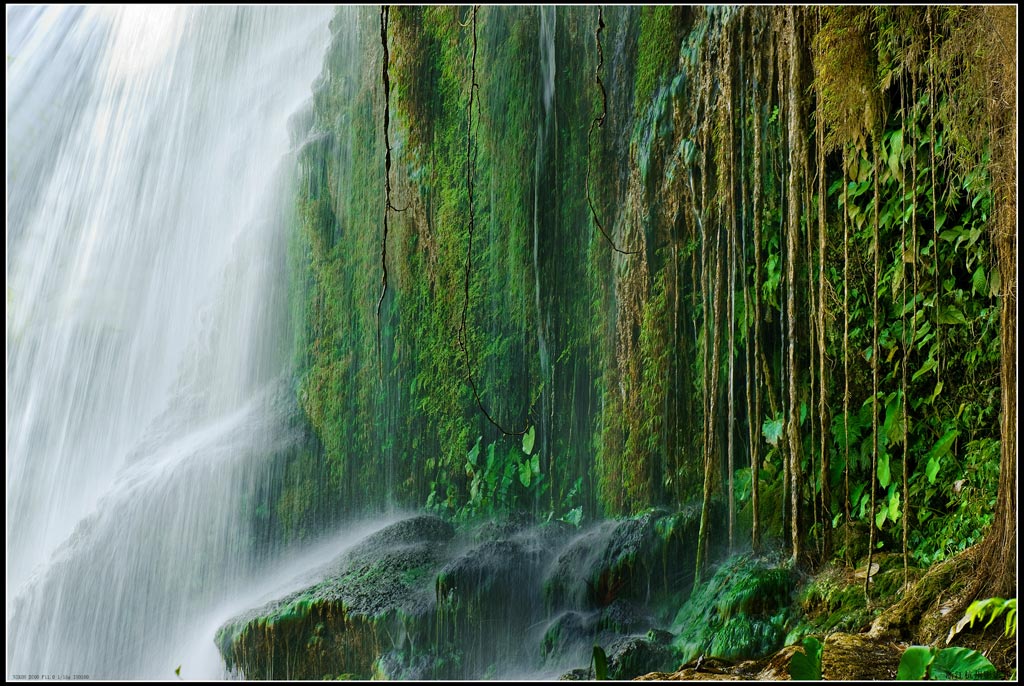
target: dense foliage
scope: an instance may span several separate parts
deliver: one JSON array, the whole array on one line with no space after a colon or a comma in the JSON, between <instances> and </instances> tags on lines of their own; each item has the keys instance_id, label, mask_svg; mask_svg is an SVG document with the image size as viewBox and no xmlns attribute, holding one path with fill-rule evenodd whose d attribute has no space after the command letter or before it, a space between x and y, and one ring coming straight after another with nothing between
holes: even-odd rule
<instances>
[{"instance_id":1,"label":"dense foliage","mask_svg":"<svg viewBox=\"0 0 1024 686\"><path fill-rule=\"evenodd\" d=\"M294 466L277 506L293 537L313 533L316 519L359 508L408 505L468 517L516 508L570 521L719 496L731 506L729 532L702 532L731 541L783 537L794 556L826 557L850 542L831 533L849 521L870 526L873 550L906 550L908 564L925 566L979 541L994 514L1000 471L1001 306L1012 278L993 246L997 151L986 127L985 81L969 53L988 15L979 10L946 8L610 9L602 17L592 8L429 8L393 7L384 34L391 63L382 65L380 18L370 9L340 11L308 128L299 132L302 175L291 247L298 369L296 392L317 439ZM382 70L391 82L392 209L385 203ZM382 247L391 277L378 316ZM382 246L385 212L392 230Z\"/></svg>"}]
</instances>

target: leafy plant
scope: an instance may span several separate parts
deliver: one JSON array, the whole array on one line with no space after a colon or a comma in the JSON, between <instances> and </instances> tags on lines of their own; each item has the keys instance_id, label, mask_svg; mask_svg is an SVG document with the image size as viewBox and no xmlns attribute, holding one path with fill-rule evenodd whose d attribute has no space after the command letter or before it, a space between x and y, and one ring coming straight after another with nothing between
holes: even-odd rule
<instances>
[{"instance_id":1,"label":"leafy plant","mask_svg":"<svg viewBox=\"0 0 1024 686\"><path fill-rule=\"evenodd\" d=\"M988 616L988 621L982 629L987 629L995 620L1005 612L1006 613L1004 634L1008 637L1017 633L1017 621L1016 598L1008 599L995 597L973 602L967 609L964 616L950 631L947 643L966 626L973 626L975 621L983 620Z\"/></svg>"},{"instance_id":2,"label":"leafy plant","mask_svg":"<svg viewBox=\"0 0 1024 686\"><path fill-rule=\"evenodd\" d=\"M790 662L790 675L792 680L820 681L822 677L821 670L821 659L823 644L815 637L805 637L801 643L803 651L794 653Z\"/></svg>"},{"instance_id":3,"label":"leafy plant","mask_svg":"<svg viewBox=\"0 0 1024 686\"><path fill-rule=\"evenodd\" d=\"M592 661L594 669L595 680L607 680L608 676L607 667L607 657L605 652L600 646L595 644L593 650L593 654Z\"/></svg>"},{"instance_id":4,"label":"leafy plant","mask_svg":"<svg viewBox=\"0 0 1024 686\"><path fill-rule=\"evenodd\" d=\"M901 658L897 674L898 680L921 680L926 679L947 680L951 679L962 680L985 680L998 678L999 674L990 661L978 651L966 648L956 647L940 649L928 646L909 646Z\"/></svg>"}]
</instances>

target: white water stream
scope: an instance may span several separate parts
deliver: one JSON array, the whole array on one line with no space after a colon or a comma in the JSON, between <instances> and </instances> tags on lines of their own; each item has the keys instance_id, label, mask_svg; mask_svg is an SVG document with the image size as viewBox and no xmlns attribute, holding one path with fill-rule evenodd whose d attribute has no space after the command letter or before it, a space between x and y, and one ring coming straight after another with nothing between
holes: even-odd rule
<instances>
[{"instance_id":1,"label":"white water stream","mask_svg":"<svg viewBox=\"0 0 1024 686\"><path fill-rule=\"evenodd\" d=\"M289 161L288 117L308 98L329 40L329 7L16 7L7 9L6 509L7 529L7 676L173 679L178 664L183 677L222 677L212 643L217 611L273 561L251 531L252 502L269 477L273 457L295 440L287 428L292 406L285 250L294 163Z\"/></svg>"}]
</instances>

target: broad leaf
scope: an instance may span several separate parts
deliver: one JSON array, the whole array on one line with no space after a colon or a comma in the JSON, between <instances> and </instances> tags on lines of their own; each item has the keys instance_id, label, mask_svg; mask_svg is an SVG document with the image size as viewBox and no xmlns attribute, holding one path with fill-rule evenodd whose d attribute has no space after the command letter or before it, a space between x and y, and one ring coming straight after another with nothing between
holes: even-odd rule
<instances>
[{"instance_id":1,"label":"broad leaf","mask_svg":"<svg viewBox=\"0 0 1024 686\"><path fill-rule=\"evenodd\" d=\"M986 294L989 290L988 280L986 277L983 266L979 266L977 270L973 273L972 282L973 291L978 294Z\"/></svg>"},{"instance_id":2,"label":"broad leaf","mask_svg":"<svg viewBox=\"0 0 1024 686\"><path fill-rule=\"evenodd\" d=\"M929 357L918 371L913 374L912 381L917 381L918 379L936 368L938 362L933 358Z\"/></svg>"},{"instance_id":3,"label":"broad leaf","mask_svg":"<svg viewBox=\"0 0 1024 686\"><path fill-rule=\"evenodd\" d=\"M801 646L804 652L794 652L789 667L791 680L799 680L818 681L822 679L821 670L821 661L822 645L820 641L813 637L807 637L802 641Z\"/></svg>"},{"instance_id":4,"label":"broad leaf","mask_svg":"<svg viewBox=\"0 0 1024 686\"><path fill-rule=\"evenodd\" d=\"M765 420L762 426L762 433L766 441L773 446L777 445L782 434L784 422L782 418Z\"/></svg>"},{"instance_id":5,"label":"broad leaf","mask_svg":"<svg viewBox=\"0 0 1024 686\"><path fill-rule=\"evenodd\" d=\"M928 458L937 460L949 453L954 441L958 437L959 433L957 429L951 429L944 434L928 453Z\"/></svg>"},{"instance_id":6,"label":"broad leaf","mask_svg":"<svg viewBox=\"0 0 1024 686\"><path fill-rule=\"evenodd\" d=\"M903 421L902 398L901 394L897 393L888 402L886 408L886 417L883 426L883 432L888 443L894 444L898 442L902 436L903 428ZM883 487L887 485L883 483Z\"/></svg>"},{"instance_id":7,"label":"broad leaf","mask_svg":"<svg viewBox=\"0 0 1024 686\"><path fill-rule=\"evenodd\" d=\"M996 296L1000 295L1001 289L1001 276L998 269L993 269L990 278L990 296Z\"/></svg>"},{"instance_id":8,"label":"broad leaf","mask_svg":"<svg viewBox=\"0 0 1024 686\"><path fill-rule=\"evenodd\" d=\"M477 439L475 444L472 449L468 452L467 457L469 464L476 468L477 464L477 461L479 454L482 438L482 436Z\"/></svg>"},{"instance_id":9,"label":"broad leaf","mask_svg":"<svg viewBox=\"0 0 1024 686\"><path fill-rule=\"evenodd\" d=\"M900 494L897 490L890 499L888 505L888 519L896 523L900 515Z\"/></svg>"},{"instance_id":10,"label":"broad leaf","mask_svg":"<svg viewBox=\"0 0 1024 686\"><path fill-rule=\"evenodd\" d=\"M951 306L945 306L940 309L937 318L938 324L951 325L962 325L967 323L964 315L958 308Z\"/></svg>"},{"instance_id":11,"label":"broad leaf","mask_svg":"<svg viewBox=\"0 0 1024 686\"><path fill-rule=\"evenodd\" d=\"M522 446L523 452L528 455L532 452L535 441L535 427L531 426L529 430L523 435Z\"/></svg>"},{"instance_id":12,"label":"broad leaf","mask_svg":"<svg viewBox=\"0 0 1024 686\"><path fill-rule=\"evenodd\" d=\"M524 487L529 488L532 476L532 471L530 467L530 460L525 460L524 462L519 464L518 471L520 481Z\"/></svg>"},{"instance_id":13,"label":"broad leaf","mask_svg":"<svg viewBox=\"0 0 1024 686\"><path fill-rule=\"evenodd\" d=\"M577 527L580 525L583 515L582 506L579 506L569 511L566 515L561 518L562 521Z\"/></svg>"},{"instance_id":14,"label":"broad leaf","mask_svg":"<svg viewBox=\"0 0 1024 686\"><path fill-rule=\"evenodd\" d=\"M887 488L891 482L890 459L888 453L883 451L878 455L877 472L877 477L882 488Z\"/></svg>"},{"instance_id":15,"label":"broad leaf","mask_svg":"<svg viewBox=\"0 0 1024 686\"><path fill-rule=\"evenodd\" d=\"M926 476L930 484L934 484L940 467L940 458L933 457L929 459L926 469Z\"/></svg>"},{"instance_id":16,"label":"broad leaf","mask_svg":"<svg viewBox=\"0 0 1024 686\"><path fill-rule=\"evenodd\" d=\"M897 674L897 679L902 681L907 680L921 680L925 679L928 667L934 659L934 649L927 646L920 646L912 645L907 648L903 654L900 661Z\"/></svg>"},{"instance_id":17,"label":"broad leaf","mask_svg":"<svg viewBox=\"0 0 1024 686\"><path fill-rule=\"evenodd\" d=\"M966 648L954 647L939 650L931 664L929 670L930 678L937 680L989 680L998 678L998 672L989 660L978 651Z\"/></svg>"}]
</instances>

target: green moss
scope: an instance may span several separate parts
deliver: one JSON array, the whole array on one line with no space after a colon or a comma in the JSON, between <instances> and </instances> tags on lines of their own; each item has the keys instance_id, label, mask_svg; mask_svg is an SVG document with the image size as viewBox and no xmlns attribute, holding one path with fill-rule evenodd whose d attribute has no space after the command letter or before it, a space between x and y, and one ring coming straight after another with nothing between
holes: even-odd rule
<instances>
[{"instance_id":1,"label":"green moss","mask_svg":"<svg viewBox=\"0 0 1024 686\"><path fill-rule=\"evenodd\" d=\"M689 600L680 608L673 625L673 632L677 633L674 644L679 651L683 663L702 655L732 660L761 657L780 647L784 638L784 630L795 584L792 575L788 570L742 554L726 561L705 584L695 589Z\"/></svg>"},{"instance_id":2,"label":"green moss","mask_svg":"<svg viewBox=\"0 0 1024 686\"><path fill-rule=\"evenodd\" d=\"M649 6L641 10L634 102L638 113L647 108L650 99L665 77L671 74L679 59L681 43L684 37L683 29L687 10L681 7Z\"/></svg>"},{"instance_id":3,"label":"green moss","mask_svg":"<svg viewBox=\"0 0 1024 686\"><path fill-rule=\"evenodd\" d=\"M360 9L357 45L339 13L323 77L315 87L312 133L301 145L293 234L289 242L296 349L296 394L314 437L286 462L284 483L255 511L286 541L308 539L327 517L384 503L482 515L516 506L558 515L580 506L584 515L637 513L651 505L685 503L702 482L703 370L702 328L710 319L699 287L706 267L700 246L735 214L750 285L761 287L762 382L781 392L782 252L779 230L789 197L781 185L792 156L779 113L787 86L771 56L780 56L772 14L757 7L735 11L656 7L606 10L604 81L609 99L605 126L587 137L597 111L595 12L562 7L557 11L553 100L546 111L540 9L487 7L477 13L473 148L467 157L469 77L474 45L470 8L402 8L391 13L393 186L400 211L389 213L389 287L379 319L382 360L376 351L383 193L379 24L375 9ZM806 122L822 117L829 151L846 145L853 164L846 179L837 155L825 159L826 195L811 187L801 232L813 227L818 207L827 210L826 290L851 301L843 318L831 307L825 330L833 422L824 448L837 457L849 448L854 520L867 524L864 483L869 476L871 363L862 352L870 348L876 301L885 365L879 387L889 425L879 445L893 475L908 460L911 512L891 481L883 493L882 550L900 546L903 517L914 517L910 543L916 564L927 565L971 543L990 522L998 476L998 319L989 222L995 208L984 145L960 125L974 100L950 79L976 66L963 61L965 10L936 12L928 34L942 50L933 55L915 39L922 12L837 9L803 25L799 46L808 79ZM535 424L542 488L518 489L516 475L490 468L491 497L479 497L481 466L467 465L467 452L480 440L499 465L522 445L491 427L469 387L465 356L455 341L464 314L469 356L481 404L506 428ZM762 442L761 529L765 539L782 536L781 454ZM909 347L907 388L899 375L906 322L900 287L910 283L903 233L916 226L919 260L916 342ZM737 345L709 364L723 414L725 355L748 353L754 317L736 303ZM625 259L609 247L592 217L589 200L606 229L624 234L642 253ZM848 365L852 404L848 442L837 406ZM909 448L902 451L896 407L904 389L909 397ZM839 514L845 464L833 459L830 511ZM877 199L866 136L877 136L883 152ZM762 417L749 418L740 399L736 427L759 426L767 417L768 393L762 393ZM476 221L469 289L464 283L470 212ZM752 230L761 228L762 273L753 275ZM753 216L754 157L760 162L758 217ZM824 615L836 627L856 622L838 616L853 598ZM850 323L850 352L843 366L841 320ZM841 247L840 197L849 218L849 240ZM727 53L734 73L725 81L714 75ZM884 261L878 285L869 277L876 252ZM849 284L843 284L841 248L849 248ZM468 163L476 189L472 208L465 188ZM895 593L895 579L882 572L880 592ZM878 204L881 249L870 234ZM928 94L925 82L934 72L942 92ZM957 443L933 454L937 441L948 434ZM739 517L744 527L753 523L748 500ZM973 141L977 158L968 166L963 148ZM761 132L761 149L754 152L753 125ZM915 161L919 179L906 179Z\"/></svg>"},{"instance_id":4,"label":"green moss","mask_svg":"<svg viewBox=\"0 0 1024 686\"><path fill-rule=\"evenodd\" d=\"M763 656L771 653L781 645L784 637L782 630L778 624L766 619L759 619L740 614L730 618L714 633L707 651L708 656L733 661Z\"/></svg>"}]
</instances>

